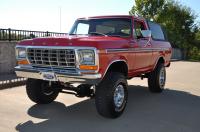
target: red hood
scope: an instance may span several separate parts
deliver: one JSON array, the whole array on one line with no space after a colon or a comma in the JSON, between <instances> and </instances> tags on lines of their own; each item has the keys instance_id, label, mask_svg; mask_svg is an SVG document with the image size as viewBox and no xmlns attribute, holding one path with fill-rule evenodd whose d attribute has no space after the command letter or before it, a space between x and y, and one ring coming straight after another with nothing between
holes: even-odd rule
<instances>
[{"instance_id":1,"label":"red hood","mask_svg":"<svg viewBox=\"0 0 200 132\"><path fill-rule=\"evenodd\" d=\"M116 37L96 36L78 36L72 35L74 36L56 37L37 38L28 40L24 40L19 43L19 45L34 46L73 46L96 47L97 49L114 48L127 48L128 46L128 39L124 38Z\"/></svg>"}]
</instances>

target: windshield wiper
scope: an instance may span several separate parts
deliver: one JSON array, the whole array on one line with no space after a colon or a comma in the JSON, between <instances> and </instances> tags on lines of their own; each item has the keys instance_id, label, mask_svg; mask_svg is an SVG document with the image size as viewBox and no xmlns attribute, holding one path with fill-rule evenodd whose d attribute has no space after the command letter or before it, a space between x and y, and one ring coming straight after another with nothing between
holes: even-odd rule
<instances>
[{"instance_id":1,"label":"windshield wiper","mask_svg":"<svg viewBox=\"0 0 200 132\"><path fill-rule=\"evenodd\" d=\"M127 36L117 35L109 35L107 36L114 37L122 37L123 38Z\"/></svg>"},{"instance_id":2,"label":"windshield wiper","mask_svg":"<svg viewBox=\"0 0 200 132\"><path fill-rule=\"evenodd\" d=\"M68 35L87 35L85 34L80 34L71 33L71 34Z\"/></svg>"},{"instance_id":3,"label":"windshield wiper","mask_svg":"<svg viewBox=\"0 0 200 132\"><path fill-rule=\"evenodd\" d=\"M123 37L120 35L110 35L108 36L115 37Z\"/></svg>"},{"instance_id":4,"label":"windshield wiper","mask_svg":"<svg viewBox=\"0 0 200 132\"><path fill-rule=\"evenodd\" d=\"M78 34L71 33L68 35L76 35Z\"/></svg>"},{"instance_id":5,"label":"windshield wiper","mask_svg":"<svg viewBox=\"0 0 200 132\"><path fill-rule=\"evenodd\" d=\"M97 32L89 32L90 35L96 35L107 36L106 34Z\"/></svg>"}]
</instances>

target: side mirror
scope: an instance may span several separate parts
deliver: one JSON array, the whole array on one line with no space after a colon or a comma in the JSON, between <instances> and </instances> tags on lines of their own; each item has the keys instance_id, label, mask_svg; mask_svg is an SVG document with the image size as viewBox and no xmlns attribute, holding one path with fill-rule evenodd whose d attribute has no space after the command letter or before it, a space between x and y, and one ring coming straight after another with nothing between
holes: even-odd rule
<instances>
[{"instance_id":1,"label":"side mirror","mask_svg":"<svg viewBox=\"0 0 200 132\"><path fill-rule=\"evenodd\" d=\"M141 30L142 37L146 38L150 38L152 36L151 31L152 30Z\"/></svg>"}]
</instances>

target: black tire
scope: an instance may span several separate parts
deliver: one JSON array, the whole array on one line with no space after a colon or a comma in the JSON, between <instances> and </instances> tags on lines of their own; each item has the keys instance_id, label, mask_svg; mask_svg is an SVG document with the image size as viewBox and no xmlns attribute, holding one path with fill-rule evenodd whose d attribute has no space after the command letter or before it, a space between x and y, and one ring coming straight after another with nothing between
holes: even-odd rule
<instances>
[{"instance_id":1,"label":"black tire","mask_svg":"<svg viewBox=\"0 0 200 132\"><path fill-rule=\"evenodd\" d=\"M98 113L104 117L109 118L116 118L120 116L123 112L126 106L127 101L128 97L127 85L127 81L125 77L122 73L114 72L109 72L96 88L95 97L95 102ZM121 105L117 106L115 105L114 96L116 97L117 95L115 91L118 89L119 91L119 86L124 96L123 97L123 101L121 101Z\"/></svg>"},{"instance_id":2,"label":"black tire","mask_svg":"<svg viewBox=\"0 0 200 132\"><path fill-rule=\"evenodd\" d=\"M166 80L166 71L164 65L165 64L159 63L158 63L155 69L155 70L150 73L149 72L148 81L149 90L154 93L161 93L164 89L165 84ZM161 74L163 74L162 77L162 79L160 79Z\"/></svg>"},{"instance_id":3,"label":"black tire","mask_svg":"<svg viewBox=\"0 0 200 132\"><path fill-rule=\"evenodd\" d=\"M59 93L59 90L53 87L54 86L49 87L48 84L50 82L41 80L33 79L28 79L26 83L26 91L29 98L29 99L38 104L47 104L53 102L55 100Z\"/></svg>"},{"instance_id":4,"label":"black tire","mask_svg":"<svg viewBox=\"0 0 200 132\"><path fill-rule=\"evenodd\" d=\"M79 97L93 97L94 95L94 93L92 89L91 88L92 85L86 84L82 84L77 87L77 92L76 96Z\"/></svg>"}]
</instances>

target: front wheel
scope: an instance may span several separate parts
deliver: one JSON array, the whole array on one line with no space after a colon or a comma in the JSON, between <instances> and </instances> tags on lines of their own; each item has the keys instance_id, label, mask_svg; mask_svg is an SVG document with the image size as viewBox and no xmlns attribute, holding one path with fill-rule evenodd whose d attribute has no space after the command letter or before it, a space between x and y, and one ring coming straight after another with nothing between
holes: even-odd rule
<instances>
[{"instance_id":1,"label":"front wheel","mask_svg":"<svg viewBox=\"0 0 200 132\"><path fill-rule=\"evenodd\" d=\"M152 92L157 93L161 93L164 89L165 84L166 80L166 71L164 65L165 64L159 63L158 63L154 71L151 72L148 77L148 82L149 90Z\"/></svg>"},{"instance_id":2,"label":"front wheel","mask_svg":"<svg viewBox=\"0 0 200 132\"><path fill-rule=\"evenodd\" d=\"M127 87L127 82L125 77L122 73L112 72L111 72L106 75L106 76L102 81L97 87L96 89L95 100L96 107L99 114L105 117L110 118L116 118L120 116L123 112L125 108L127 101L128 96Z\"/></svg>"},{"instance_id":3,"label":"front wheel","mask_svg":"<svg viewBox=\"0 0 200 132\"><path fill-rule=\"evenodd\" d=\"M55 100L59 93L59 90L57 89L52 85L50 86L48 81L39 80L35 79L28 79L26 85L26 91L29 98L31 100L36 103L41 104L47 104L53 102Z\"/></svg>"}]
</instances>

